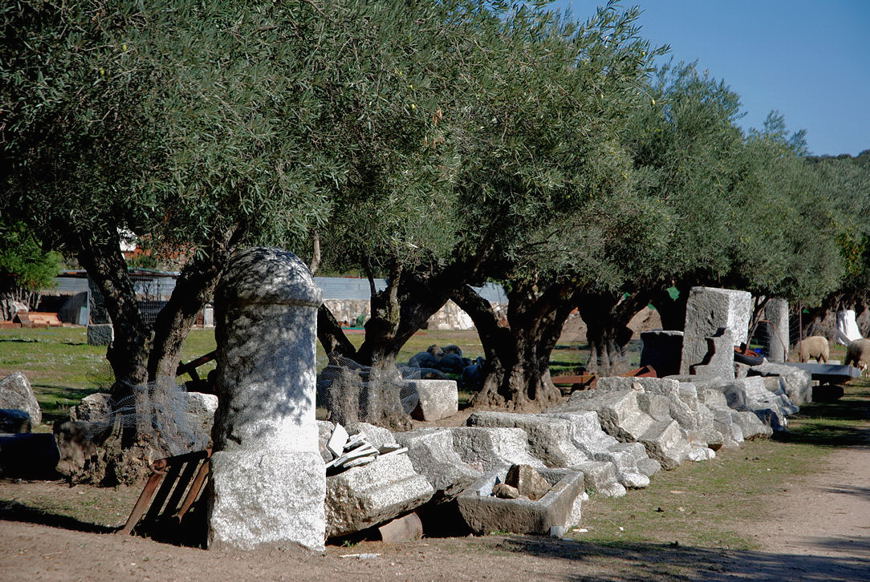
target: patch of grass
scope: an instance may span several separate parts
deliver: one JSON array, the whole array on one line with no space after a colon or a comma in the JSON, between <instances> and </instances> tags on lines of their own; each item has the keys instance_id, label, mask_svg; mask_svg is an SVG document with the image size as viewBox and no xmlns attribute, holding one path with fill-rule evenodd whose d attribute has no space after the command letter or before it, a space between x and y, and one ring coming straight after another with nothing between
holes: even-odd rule
<instances>
[{"instance_id":1,"label":"patch of grass","mask_svg":"<svg viewBox=\"0 0 870 582\"><path fill-rule=\"evenodd\" d=\"M621 543L678 543L683 546L724 548L745 550L757 548L755 542L738 534L732 529L734 520L753 520L764 508L761 499L767 493L782 489L785 482L805 473L811 465L817 467L827 451L814 446L802 444L787 444L764 440L746 442L740 449L720 451L715 459L701 463L687 463L671 471L661 471L654 476L648 489L631 492L624 498L605 498L593 497L584 509L583 527L590 532L576 535L576 539L600 544Z\"/></svg>"}]
</instances>

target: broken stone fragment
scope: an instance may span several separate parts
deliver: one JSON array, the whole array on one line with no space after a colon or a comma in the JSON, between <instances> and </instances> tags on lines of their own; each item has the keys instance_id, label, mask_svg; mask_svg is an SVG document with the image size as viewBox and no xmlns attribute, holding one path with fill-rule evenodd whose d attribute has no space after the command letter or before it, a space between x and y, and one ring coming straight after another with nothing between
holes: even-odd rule
<instances>
[{"instance_id":1,"label":"broken stone fragment","mask_svg":"<svg viewBox=\"0 0 870 582\"><path fill-rule=\"evenodd\" d=\"M520 497L520 494L517 488L505 483L497 483L493 486L492 493L493 495L499 498L506 499L516 499Z\"/></svg>"},{"instance_id":2,"label":"broken stone fragment","mask_svg":"<svg viewBox=\"0 0 870 582\"><path fill-rule=\"evenodd\" d=\"M416 513L411 513L403 517L397 518L378 528L379 533L383 542L390 543L400 543L410 541L415 541L421 539L423 535L423 529L422 522Z\"/></svg>"},{"instance_id":3,"label":"broken stone fragment","mask_svg":"<svg viewBox=\"0 0 870 582\"><path fill-rule=\"evenodd\" d=\"M412 511L432 498L434 491L425 478L415 472L406 454L394 454L378 457L367 465L350 469L327 479L326 513L327 517L327 537L347 535L384 522L404 513Z\"/></svg>"},{"instance_id":4,"label":"broken stone fragment","mask_svg":"<svg viewBox=\"0 0 870 582\"><path fill-rule=\"evenodd\" d=\"M341 424L337 423L326 445L327 450L335 457L341 456L343 452L349 436L345 428Z\"/></svg>"},{"instance_id":5,"label":"broken stone fragment","mask_svg":"<svg viewBox=\"0 0 870 582\"><path fill-rule=\"evenodd\" d=\"M41 410L35 396L29 381L23 373L19 372L14 373L1 379L0 380L0 408L5 409L14 409L21 410L27 413L33 425L40 424L42 419Z\"/></svg>"},{"instance_id":6,"label":"broken stone fragment","mask_svg":"<svg viewBox=\"0 0 870 582\"><path fill-rule=\"evenodd\" d=\"M439 499L451 499L460 493L481 477L482 473L465 463L454 448L452 435L450 429L422 429L397 434L397 439L408 448L408 454L416 471L425 476L436 491Z\"/></svg>"},{"instance_id":7,"label":"broken stone fragment","mask_svg":"<svg viewBox=\"0 0 870 582\"><path fill-rule=\"evenodd\" d=\"M551 486L549 482L543 477L532 467L528 465L514 465L509 469L505 480L505 484L512 486L518 491L519 496L525 496L532 500L537 500L543 497L549 490Z\"/></svg>"}]
</instances>

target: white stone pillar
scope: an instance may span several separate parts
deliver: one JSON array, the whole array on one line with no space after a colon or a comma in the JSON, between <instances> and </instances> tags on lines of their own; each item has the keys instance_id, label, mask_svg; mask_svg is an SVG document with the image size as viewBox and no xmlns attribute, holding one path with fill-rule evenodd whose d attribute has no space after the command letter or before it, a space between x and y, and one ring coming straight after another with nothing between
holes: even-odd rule
<instances>
[{"instance_id":1,"label":"white stone pillar","mask_svg":"<svg viewBox=\"0 0 870 582\"><path fill-rule=\"evenodd\" d=\"M243 549L297 543L312 549L323 549L325 533L325 466L318 449L318 431L315 419L316 342L316 312L323 299L306 266L295 255L275 248L252 248L232 258L216 293L217 389L219 404L213 431L214 449L211 462L208 547L227 545Z\"/></svg>"},{"instance_id":2,"label":"white stone pillar","mask_svg":"<svg viewBox=\"0 0 870 582\"><path fill-rule=\"evenodd\" d=\"M789 320L788 303L785 299L777 298L770 298L764 308L764 316L768 322L768 360L772 362L785 362L788 356L789 344Z\"/></svg>"}]
</instances>

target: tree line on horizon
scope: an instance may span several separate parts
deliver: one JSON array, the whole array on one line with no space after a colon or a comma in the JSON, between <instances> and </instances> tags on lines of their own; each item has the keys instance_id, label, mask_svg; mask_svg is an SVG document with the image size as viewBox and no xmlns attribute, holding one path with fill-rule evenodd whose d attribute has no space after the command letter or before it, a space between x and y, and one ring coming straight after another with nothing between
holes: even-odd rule
<instances>
[{"instance_id":1,"label":"tree line on horizon","mask_svg":"<svg viewBox=\"0 0 870 582\"><path fill-rule=\"evenodd\" d=\"M281 246L324 268L387 278L387 289L373 292L362 346L354 348L326 307L318 312L318 336L326 351L370 365L391 365L405 342L450 299L474 320L486 354L485 382L474 403L517 407L549 403L560 395L549 378L548 361L567 316L577 307L589 330L590 369L607 374L624 366L627 322L645 305L655 305L667 329L681 329L690 286L724 286L823 308L867 305L870 273L870 152L838 158L808 157L803 132L790 132L782 116L773 112L761 128L743 132L738 94L694 65L662 61L668 47L652 47L637 25L638 9L609 3L583 22L549 10L546 4L353 0L284 2L172 0L152 7L132 0L53 3L24 0L0 8L4 39L0 45L0 135L5 193L0 202L0 272L15 273L3 257L23 248L21 236L79 262L104 295L116 334L107 356L116 378L115 393L175 371L182 343L234 251L253 244ZM120 245L123 231L146 238L155 255L183 252L185 259L173 295L152 326L142 320ZM488 280L502 284L508 299L507 325L472 288ZM26 279L4 277L14 288Z\"/></svg>"}]
</instances>

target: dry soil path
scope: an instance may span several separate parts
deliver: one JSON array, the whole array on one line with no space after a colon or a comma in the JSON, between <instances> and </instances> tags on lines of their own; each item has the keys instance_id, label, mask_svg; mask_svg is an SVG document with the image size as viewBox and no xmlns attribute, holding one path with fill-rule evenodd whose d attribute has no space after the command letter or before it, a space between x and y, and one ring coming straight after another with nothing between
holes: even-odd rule
<instances>
[{"instance_id":1,"label":"dry soil path","mask_svg":"<svg viewBox=\"0 0 870 582\"><path fill-rule=\"evenodd\" d=\"M367 580L535 580L803 580L817 582L849 582L870 579L870 447L855 447L831 453L823 470L787 484L769 498L770 515L765 519L742 525L743 533L756 536L763 549L756 551L733 551L648 545L609 547L537 537L512 536L436 540L394 545L366 542L350 548L330 548L324 556L278 550L249 552L205 551L159 544L145 539L91 533L14 521L0 521L0 582L30 579L43 581L190 580Z\"/></svg>"}]
</instances>

